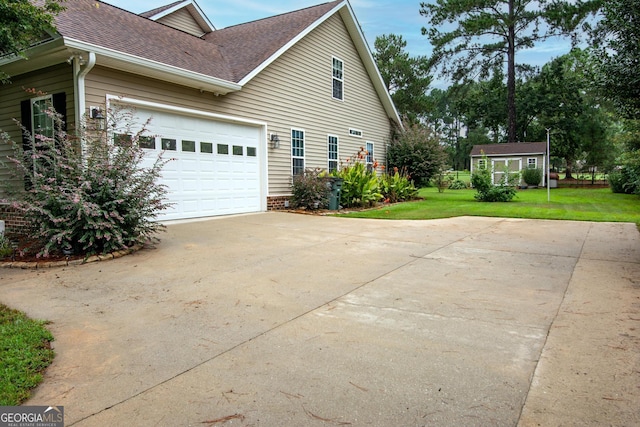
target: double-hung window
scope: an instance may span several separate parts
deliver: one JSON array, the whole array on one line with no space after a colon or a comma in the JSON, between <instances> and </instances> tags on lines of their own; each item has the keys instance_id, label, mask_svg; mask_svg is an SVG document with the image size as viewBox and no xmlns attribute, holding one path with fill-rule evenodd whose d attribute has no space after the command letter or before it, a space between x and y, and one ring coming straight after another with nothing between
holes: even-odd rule
<instances>
[{"instance_id":1,"label":"double-hung window","mask_svg":"<svg viewBox=\"0 0 640 427\"><path fill-rule=\"evenodd\" d=\"M528 158L528 162L527 167L530 169L536 169L537 167L537 158Z\"/></svg>"},{"instance_id":2,"label":"double-hung window","mask_svg":"<svg viewBox=\"0 0 640 427\"><path fill-rule=\"evenodd\" d=\"M53 138L54 134L54 122L53 118L48 111L52 106L52 96L47 96L31 99L32 133L32 139L37 135L49 138Z\"/></svg>"},{"instance_id":3,"label":"double-hung window","mask_svg":"<svg viewBox=\"0 0 640 427\"><path fill-rule=\"evenodd\" d=\"M295 176L304 174L305 163L304 158L304 131L300 130L292 129L291 134L292 156L292 174Z\"/></svg>"},{"instance_id":4,"label":"double-hung window","mask_svg":"<svg viewBox=\"0 0 640 427\"><path fill-rule=\"evenodd\" d=\"M487 163L485 159L479 159L477 163L477 166L479 170L482 170L487 169Z\"/></svg>"},{"instance_id":5,"label":"double-hung window","mask_svg":"<svg viewBox=\"0 0 640 427\"><path fill-rule=\"evenodd\" d=\"M373 168L374 160L374 146L373 142L366 142L366 161L367 169L370 170Z\"/></svg>"},{"instance_id":6,"label":"double-hung window","mask_svg":"<svg viewBox=\"0 0 640 427\"><path fill-rule=\"evenodd\" d=\"M338 170L338 136L328 136L328 168L329 172L333 172Z\"/></svg>"},{"instance_id":7,"label":"double-hung window","mask_svg":"<svg viewBox=\"0 0 640 427\"><path fill-rule=\"evenodd\" d=\"M333 59L332 72L332 78L333 90L332 95L334 99L343 100L344 98L344 62L334 57Z\"/></svg>"}]
</instances>

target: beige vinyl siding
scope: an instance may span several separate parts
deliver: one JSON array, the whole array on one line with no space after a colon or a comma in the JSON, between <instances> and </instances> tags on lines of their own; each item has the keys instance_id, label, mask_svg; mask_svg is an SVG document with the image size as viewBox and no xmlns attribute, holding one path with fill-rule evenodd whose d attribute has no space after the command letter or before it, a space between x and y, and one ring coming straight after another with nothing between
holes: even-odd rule
<instances>
[{"instance_id":1,"label":"beige vinyl siding","mask_svg":"<svg viewBox=\"0 0 640 427\"><path fill-rule=\"evenodd\" d=\"M335 15L300 41L248 83L241 91L222 96L125 73L97 66L86 77L87 105L104 105L106 94L132 98L266 122L268 126L267 133L277 133L281 141L278 149L268 149L269 196L290 194L291 174L291 129L305 129L305 167L327 169L327 133L339 137L340 160L344 161L346 157L357 152L368 141L374 142L376 158L383 161L386 155L385 150L390 133L389 121L360 58L339 15ZM332 60L334 56L344 61L344 101L332 99ZM349 136L350 127L363 131L363 138Z\"/></svg>"},{"instance_id":2,"label":"beige vinyl siding","mask_svg":"<svg viewBox=\"0 0 640 427\"><path fill-rule=\"evenodd\" d=\"M205 32L194 19L190 12L187 9L183 8L175 12L158 19L157 22L188 33L198 37L202 36Z\"/></svg>"},{"instance_id":3,"label":"beige vinyl siding","mask_svg":"<svg viewBox=\"0 0 640 427\"><path fill-rule=\"evenodd\" d=\"M3 113L0 117L0 130L8 133L11 140L19 144L22 144L22 131L12 119L21 120L21 101L45 95L51 95L56 93L65 92L66 96L66 105L67 129L69 133L73 132L74 126L74 95L72 66L66 63L29 73L11 77L11 83L0 86L0 109ZM11 146L5 144L0 144L0 182L7 182L11 184L11 174L8 168L1 164L6 162L6 157L12 154ZM29 93L24 89L32 89L42 93ZM3 189L0 185L0 196L1 198Z\"/></svg>"}]
</instances>

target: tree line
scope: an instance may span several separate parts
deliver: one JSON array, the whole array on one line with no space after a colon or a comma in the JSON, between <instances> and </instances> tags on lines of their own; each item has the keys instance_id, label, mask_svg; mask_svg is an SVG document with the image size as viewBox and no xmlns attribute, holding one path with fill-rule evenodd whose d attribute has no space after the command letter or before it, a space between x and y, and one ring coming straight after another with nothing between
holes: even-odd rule
<instances>
[{"instance_id":1,"label":"tree line","mask_svg":"<svg viewBox=\"0 0 640 427\"><path fill-rule=\"evenodd\" d=\"M402 36L391 34L378 37L375 42L374 57L398 111L407 123L430 127L447 153L449 167L459 170L468 168L470 147L477 144L544 141L549 128L552 157L565 166L569 178L576 167L613 171L622 169L629 176L627 188L640 193L640 0L580 0L576 1L516 0L441 0L436 3L421 3L419 12L429 23L421 31L433 45L432 56L409 56ZM572 50L539 68L516 62L518 52L557 36L573 39ZM451 82L447 89L430 89L437 74ZM580 36L587 41L587 48L576 48Z\"/></svg>"}]
</instances>

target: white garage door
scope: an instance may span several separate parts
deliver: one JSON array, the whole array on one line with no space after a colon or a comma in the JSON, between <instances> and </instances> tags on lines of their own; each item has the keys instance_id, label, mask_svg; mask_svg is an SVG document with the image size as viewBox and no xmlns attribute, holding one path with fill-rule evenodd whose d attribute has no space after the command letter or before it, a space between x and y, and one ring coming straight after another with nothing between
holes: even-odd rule
<instances>
[{"instance_id":1,"label":"white garage door","mask_svg":"<svg viewBox=\"0 0 640 427\"><path fill-rule=\"evenodd\" d=\"M160 152L164 151L163 157L173 159L163 168L161 182L169 187L168 199L175 204L160 215L159 220L184 219L220 215L262 211L260 142L261 127L178 114L173 112L149 110L137 108L137 115L142 120L153 117L148 129L155 136L141 142L142 146L149 150L149 165Z\"/></svg>"}]
</instances>

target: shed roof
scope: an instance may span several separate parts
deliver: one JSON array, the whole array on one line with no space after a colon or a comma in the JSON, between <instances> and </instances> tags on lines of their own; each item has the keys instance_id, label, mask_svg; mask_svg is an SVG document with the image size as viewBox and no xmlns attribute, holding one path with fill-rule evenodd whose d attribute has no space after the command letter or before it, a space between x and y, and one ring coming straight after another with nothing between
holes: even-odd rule
<instances>
[{"instance_id":1,"label":"shed roof","mask_svg":"<svg viewBox=\"0 0 640 427\"><path fill-rule=\"evenodd\" d=\"M508 143L496 144L474 145L471 152L472 157L485 155L488 156L513 155L521 155L544 154L546 153L546 142L525 142L523 143Z\"/></svg>"}]
</instances>

